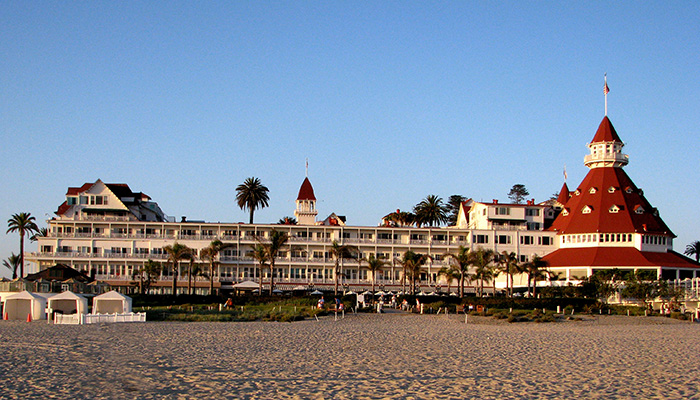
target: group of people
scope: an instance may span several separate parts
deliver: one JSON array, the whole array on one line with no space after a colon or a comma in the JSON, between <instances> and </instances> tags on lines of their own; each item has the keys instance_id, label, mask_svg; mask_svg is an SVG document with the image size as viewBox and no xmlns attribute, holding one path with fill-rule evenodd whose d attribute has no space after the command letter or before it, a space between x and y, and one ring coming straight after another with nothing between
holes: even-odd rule
<instances>
[{"instance_id":1,"label":"group of people","mask_svg":"<svg viewBox=\"0 0 700 400\"><path fill-rule=\"evenodd\" d=\"M343 311L345 307L343 303L336 296L335 301L335 310L333 311L341 312ZM321 310L325 309L325 301L324 297L322 297L318 300L317 305L317 309Z\"/></svg>"}]
</instances>

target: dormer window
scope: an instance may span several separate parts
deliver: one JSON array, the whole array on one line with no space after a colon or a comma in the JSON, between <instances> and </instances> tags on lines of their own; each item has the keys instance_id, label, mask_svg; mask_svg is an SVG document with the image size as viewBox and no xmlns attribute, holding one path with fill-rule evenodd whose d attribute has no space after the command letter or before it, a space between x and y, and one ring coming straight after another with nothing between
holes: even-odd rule
<instances>
[{"instance_id":1,"label":"dormer window","mask_svg":"<svg viewBox=\"0 0 700 400\"><path fill-rule=\"evenodd\" d=\"M635 213L639 214L643 214L645 211L641 205L637 205L635 208Z\"/></svg>"},{"instance_id":2,"label":"dormer window","mask_svg":"<svg viewBox=\"0 0 700 400\"><path fill-rule=\"evenodd\" d=\"M590 194L595 194L597 192L597 188L593 187L591 187L589 191Z\"/></svg>"},{"instance_id":3,"label":"dormer window","mask_svg":"<svg viewBox=\"0 0 700 400\"><path fill-rule=\"evenodd\" d=\"M613 186L612 186L608 188L608 192L610 193L614 193L616 190L617 189Z\"/></svg>"},{"instance_id":4,"label":"dormer window","mask_svg":"<svg viewBox=\"0 0 700 400\"><path fill-rule=\"evenodd\" d=\"M581 193L580 189L578 189L573 193L577 196L579 196Z\"/></svg>"},{"instance_id":5,"label":"dormer window","mask_svg":"<svg viewBox=\"0 0 700 400\"><path fill-rule=\"evenodd\" d=\"M615 205L613 205L609 210L610 213L617 213L622 209L619 206Z\"/></svg>"},{"instance_id":6,"label":"dormer window","mask_svg":"<svg viewBox=\"0 0 700 400\"><path fill-rule=\"evenodd\" d=\"M585 205L587 206L583 207L582 212L584 214L590 214L593 210L593 208L589 205Z\"/></svg>"},{"instance_id":7,"label":"dormer window","mask_svg":"<svg viewBox=\"0 0 700 400\"><path fill-rule=\"evenodd\" d=\"M569 214L569 210L566 208L564 208L561 213L564 216L568 216Z\"/></svg>"},{"instance_id":8,"label":"dormer window","mask_svg":"<svg viewBox=\"0 0 700 400\"><path fill-rule=\"evenodd\" d=\"M631 194L633 191L634 190L630 187L627 187L625 190L625 191L627 194Z\"/></svg>"}]
</instances>

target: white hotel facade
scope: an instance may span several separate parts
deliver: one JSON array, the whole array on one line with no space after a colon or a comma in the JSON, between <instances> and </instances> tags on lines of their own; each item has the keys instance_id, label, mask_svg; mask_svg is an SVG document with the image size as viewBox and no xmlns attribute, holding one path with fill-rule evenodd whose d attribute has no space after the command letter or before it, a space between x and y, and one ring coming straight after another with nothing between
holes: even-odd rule
<instances>
[{"instance_id":1,"label":"white hotel facade","mask_svg":"<svg viewBox=\"0 0 700 400\"><path fill-rule=\"evenodd\" d=\"M125 184L86 183L82 187L69 188L64 202L48 222L48 237L38 238L38 252L27 254L25 258L40 269L63 263L117 287L134 287L133 271L150 259L163 262L168 258L162 247L178 242L197 250L197 255L215 239L231 245L219 255L219 267L215 274L215 287L225 290L244 280L257 280L260 272L251 252L258 239L265 240L272 229L286 231L290 240L276 261L275 283L279 289L290 289L300 285L328 289L334 285L334 261L328 253L333 241L357 247L363 260L371 254L386 259L390 264L374 277L380 288L395 290L402 286L402 269L397 262L407 250L431 256L420 275L421 289L429 292L448 285L437 272L447 265L444 254L455 253L461 245L472 250L482 248L516 253L521 262L529 261L534 255L542 256L559 279L558 284L577 283L581 277L612 269L628 272L648 271L663 279L700 279L700 264L673 250L673 233L623 169L629 157L622 153L622 142L606 115L591 142L583 163L590 171L573 192L564 183L558 199L538 204L531 200L524 204L500 204L497 200L487 203L470 200L462 203L456 225L448 227L416 227L388 226L384 220L380 226L347 226L344 218L333 213L323 221L317 221L316 197L308 177L303 181L296 202L297 225L217 223L172 220L144 193L135 193ZM358 260L342 259L342 285L355 290L369 288L373 278ZM172 282L167 267L154 286L156 292L169 293ZM208 281L199 277L196 284L198 294L208 290ZM524 286L528 280L523 276L515 276L514 286ZM180 271L179 290L184 290L187 280ZM505 276L496 281L496 287L505 287ZM268 271L263 271L263 280L269 282Z\"/></svg>"},{"instance_id":2,"label":"white hotel facade","mask_svg":"<svg viewBox=\"0 0 700 400\"><path fill-rule=\"evenodd\" d=\"M402 282L402 269L398 261L407 250L431 256L420 277L421 290L431 291L440 286L444 292L448 285L437 273L447 262L443 255L456 252L461 245L470 249L487 248L500 252L515 252L523 262L536 254L542 256L554 250L554 233L544 229L554 216L553 208L530 201L526 204L481 203L470 200L464 203L455 227L350 226L345 224L345 218L332 214L323 221L317 221L316 200L308 177L303 183L296 202L297 225L229 223L215 223L191 221L172 222L146 194L133 192L126 184L105 184L101 180L68 190L65 201L56 212L56 217L48 221L48 237L38 238L38 252L27 254L27 259L41 270L57 264L64 264L85 272L97 279L119 287L135 287L134 271L150 259L165 263L168 258L162 247L178 242L196 250L198 254L216 238L231 246L220 253L218 270L215 274L215 287L225 290L242 281L259 279L259 268L251 253L257 238L265 240L272 229L284 231L289 235L288 244L276 260L275 287L287 291L299 285L330 289L334 286L334 261L328 252L333 241L357 247L363 260L371 254L387 259L389 265L375 276L377 286L389 290L401 288ZM342 259L341 285L354 290L369 288L373 279L370 272L355 259ZM170 293L173 281L167 267L152 288L155 292ZM184 292L187 284L186 269L188 263L182 262L177 290ZM209 279L200 276L195 283L197 293L208 293ZM263 280L269 288L268 270L263 270Z\"/></svg>"}]
</instances>

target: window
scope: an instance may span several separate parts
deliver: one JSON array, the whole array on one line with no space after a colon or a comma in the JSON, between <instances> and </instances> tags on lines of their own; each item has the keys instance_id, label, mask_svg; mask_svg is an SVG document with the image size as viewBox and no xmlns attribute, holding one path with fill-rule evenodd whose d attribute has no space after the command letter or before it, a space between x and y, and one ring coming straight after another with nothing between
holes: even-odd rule
<instances>
[{"instance_id":1,"label":"window","mask_svg":"<svg viewBox=\"0 0 700 400\"><path fill-rule=\"evenodd\" d=\"M527 209L526 210L526 216L538 216L540 215L540 211L539 209L529 208Z\"/></svg>"},{"instance_id":2,"label":"window","mask_svg":"<svg viewBox=\"0 0 700 400\"><path fill-rule=\"evenodd\" d=\"M498 235L496 238L497 245L498 244L511 244L512 242L511 236L507 235Z\"/></svg>"},{"instance_id":3,"label":"window","mask_svg":"<svg viewBox=\"0 0 700 400\"><path fill-rule=\"evenodd\" d=\"M343 232L342 234L342 238L345 239L350 239L351 237L351 236L350 232Z\"/></svg>"},{"instance_id":4,"label":"window","mask_svg":"<svg viewBox=\"0 0 700 400\"><path fill-rule=\"evenodd\" d=\"M597 188L593 187L591 187L589 191L590 194L595 194L597 192Z\"/></svg>"},{"instance_id":5,"label":"window","mask_svg":"<svg viewBox=\"0 0 700 400\"><path fill-rule=\"evenodd\" d=\"M525 255L521 255L519 256L520 262L526 262L528 261L528 257Z\"/></svg>"},{"instance_id":6,"label":"window","mask_svg":"<svg viewBox=\"0 0 700 400\"><path fill-rule=\"evenodd\" d=\"M541 245L546 245L544 246L552 245L553 243L553 238L545 236L538 238L538 244ZM585 239L585 234L584 237Z\"/></svg>"},{"instance_id":7,"label":"window","mask_svg":"<svg viewBox=\"0 0 700 400\"><path fill-rule=\"evenodd\" d=\"M585 214L590 214L592 212L593 208L591 206L587 205L582 209L582 213Z\"/></svg>"},{"instance_id":8,"label":"window","mask_svg":"<svg viewBox=\"0 0 700 400\"><path fill-rule=\"evenodd\" d=\"M610 193L614 193L616 190L617 189L613 186L612 186L608 188L608 192Z\"/></svg>"},{"instance_id":9,"label":"window","mask_svg":"<svg viewBox=\"0 0 700 400\"><path fill-rule=\"evenodd\" d=\"M612 205L614 206L610 207L609 212L612 213L618 213L620 211L620 207L616 206L618 205Z\"/></svg>"},{"instance_id":10,"label":"window","mask_svg":"<svg viewBox=\"0 0 700 400\"><path fill-rule=\"evenodd\" d=\"M534 243L534 239L533 236L521 236L520 239L520 243L523 245L531 245Z\"/></svg>"},{"instance_id":11,"label":"window","mask_svg":"<svg viewBox=\"0 0 700 400\"><path fill-rule=\"evenodd\" d=\"M498 215L510 215L510 209L507 207L496 207L495 210L495 214Z\"/></svg>"},{"instance_id":12,"label":"window","mask_svg":"<svg viewBox=\"0 0 700 400\"><path fill-rule=\"evenodd\" d=\"M484 243L488 243L488 235L473 235L473 243L484 244Z\"/></svg>"},{"instance_id":13,"label":"window","mask_svg":"<svg viewBox=\"0 0 700 400\"><path fill-rule=\"evenodd\" d=\"M541 226L539 222L528 222L527 225L527 230L540 230L540 226Z\"/></svg>"},{"instance_id":14,"label":"window","mask_svg":"<svg viewBox=\"0 0 700 400\"><path fill-rule=\"evenodd\" d=\"M643 214L644 212L644 211L643 207L638 205L635 209L635 212L638 214Z\"/></svg>"}]
</instances>

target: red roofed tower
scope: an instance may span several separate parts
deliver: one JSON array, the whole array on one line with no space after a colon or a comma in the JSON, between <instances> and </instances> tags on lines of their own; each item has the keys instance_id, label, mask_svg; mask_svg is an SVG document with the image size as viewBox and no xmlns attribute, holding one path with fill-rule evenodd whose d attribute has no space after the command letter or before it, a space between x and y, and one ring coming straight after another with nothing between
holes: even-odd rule
<instances>
[{"instance_id":1,"label":"red roofed tower","mask_svg":"<svg viewBox=\"0 0 700 400\"><path fill-rule=\"evenodd\" d=\"M313 189L313 188L307 176L301 185L296 202L296 209L294 213L296 219L299 225L316 225L316 217L318 213L316 209L316 200Z\"/></svg>"},{"instance_id":2,"label":"red roofed tower","mask_svg":"<svg viewBox=\"0 0 700 400\"><path fill-rule=\"evenodd\" d=\"M605 116L588 148L591 153L584 158L584 163L590 170L579 186L566 198L563 187L558 201L564 208L548 230L556 230L559 249L544 257L553 271L559 272L569 280L575 280L575 276L588 276L600 269L646 270L653 271L659 277L670 279L700 276L698 265L672 250L672 240L675 236L659 216L658 210L647 201L641 189L636 186L622 168L628 164L628 156L621 152L624 145L607 116Z\"/></svg>"}]
</instances>

